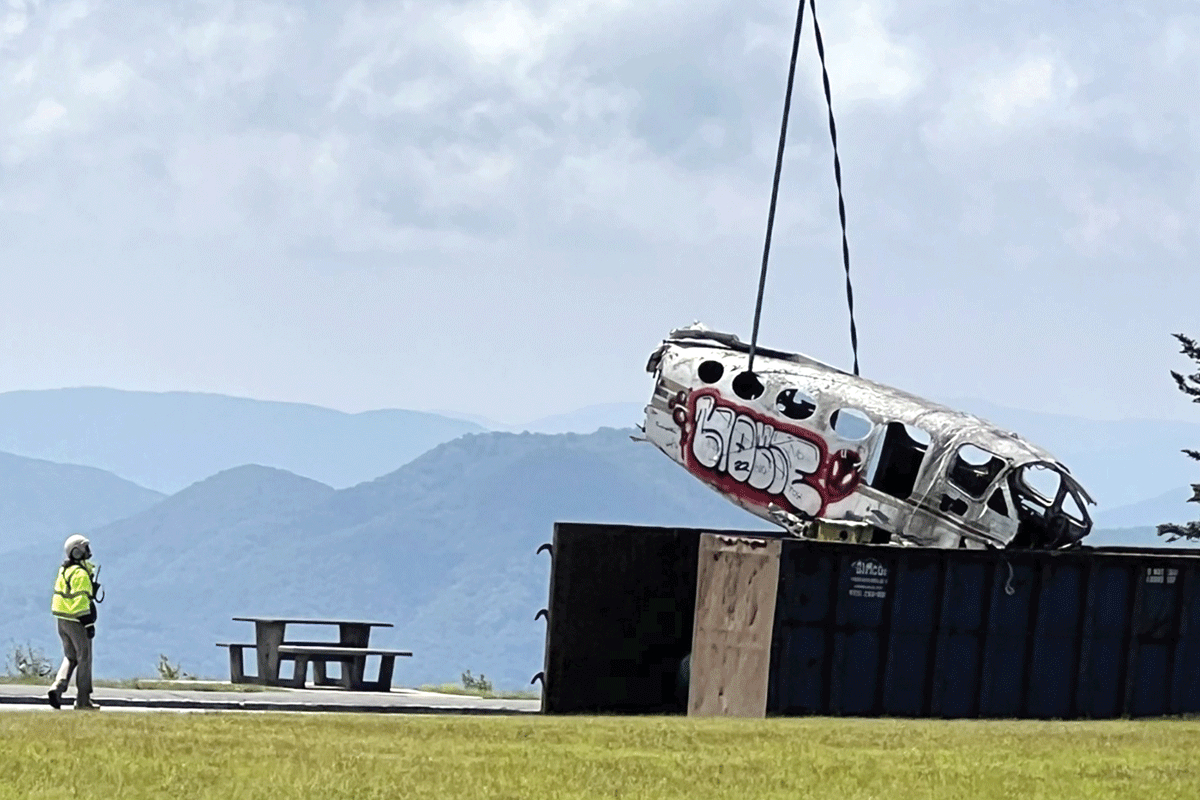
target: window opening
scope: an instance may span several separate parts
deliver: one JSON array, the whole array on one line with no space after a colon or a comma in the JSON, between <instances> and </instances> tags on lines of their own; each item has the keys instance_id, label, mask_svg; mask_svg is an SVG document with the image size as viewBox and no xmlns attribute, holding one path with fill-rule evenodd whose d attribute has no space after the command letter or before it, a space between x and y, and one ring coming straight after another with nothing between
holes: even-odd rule
<instances>
[{"instance_id":1,"label":"window opening","mask_svg":"<svg viewBox=\"0 0 1200 800\"><path fill-rule=\"evenodd\" d=\"M866 438L872 431L874 424L864 412L854 408L844 408L833 412L830 419L830 426L840 437L848 441L860 441Z\"/></svg>"},{"instance_id":2,"label":"window opening","mask_svg":"<svg viewBox=\"0 0 1200 800\"><path fill-rule=\"evenodd\" d=\"M1002 486L999 486L992 494L987 503L988 507L995 512L1004 516L1009 516L1008 504L1005 499Z\"/></svg>"},{"instance_id":3,"label":"window opening","mask_svg":"<svg viewBox=\"0 0 1200 800\"><path fill-rule=\"evenodd\" d=\"M697 373L702 382L709 384L714 384L721 380L724 372L724 366L720 362L712 360L706 360L700 364Z\"/></svg>"},{"instance_id":4,"label":"window opening","mask_svg":"<svg viewBox=\"0 0 1200 800\"><path fill-rule=\"evenodd\" d=\"M1061 511L1073 521L1079 524L1086 524L1090 519L1078 501L1074 493L1068 491L1063 500L1061 507Z\"/></svg>"},{"instance_id":5,"label":"window opening","mask_svg":"<svg viewBox=\"0 0 1200 800\"><path fill-rule=\"evenodd\" d=\"M741 372L733 378L732 385L734 391L737 396L745 400L754 400L761 396L764 390L764 386L757 376L751 372Z\"/></svg>"},{"instance_id":6,"label":"window opening","mask_svg":"<svg viewBox=\"0 0 1200 800\"><path fill-rule=\"evenodd\" d=\"M1010 546L1043 549L1053 549L1078 542L1090 531L1091 522L1074 489L1053 465L1036 463L1026 465L1010 474L1009 484L1012 500L1018 521L1018 531Z\"/></svg>"},{"instance_id":7,"label":"window opening","mask_svg":"<svg viewBox=\"0 0 1200 800\"><path fill-rule=\"evenodd\" d=\"M1004 467L1006 462L992 453L972 444L963 444L956 452L948 474L949 481L974 498L981 499L991 483Z\"/></svg>"},{"instance_id":8,"label":"window opening","mask_svg":"<svg viewBox=\"0 0 1200 800\"><path fill-rule=\"evenodd\" d=\"M960 516L965 515L969 508L967 503L960 498L952 497L947 494L943 494L940 503L940 511L947 512Z\"/></svg>"},{"instance_id":9,"label":"window opening","mask_svg":"<svg viewBox=\"0 0 1200 800\"><path fill-rule=\"evenodd\" d=\"M785 389L779 393L776 399L776 408L783 416L796 420L801 420L809 418L816 412L816 400L806 393L796 389Z\"/></svg>"},{"instance_id":10,"label":"window opening","mask_svg":"<svg viewBox=\"0 0 1200 800\"><path fill-rule=\"evenodd\" d=\"M908 499L912 493L931 440L930 434L919 427L893 421L886 425L883 439L869 484L874 488L898 499Z\"/></svg>"},{"instance_id":11,"label":"window opening","mask_svg":"<svg viewBox=\"0 0 1200 800\"><path fill-rule=\"evenodd\" d=\"M1028 464L1021 468L1019 475L1022 484L1037 495L1037 499L1043 500L1046 506L1052 505L1058 495L1061 483L1061 477L1057 470L1044 464Z\"/></svg>"}]
</instances>

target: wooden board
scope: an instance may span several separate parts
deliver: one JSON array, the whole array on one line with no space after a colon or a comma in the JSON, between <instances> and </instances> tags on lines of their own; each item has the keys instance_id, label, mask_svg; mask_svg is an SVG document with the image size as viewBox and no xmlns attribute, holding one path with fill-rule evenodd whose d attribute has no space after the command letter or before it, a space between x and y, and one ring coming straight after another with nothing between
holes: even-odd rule
<instances>
[{"instance_id":1,"label":"wooden board","mask_svg":"<svg viewBox=\"0 0 1200 800\"><path fill-rule=\"evenodd\" d=\"M781 545L779 540L704 534L700 541L696 599L689 684L688 715L700 716L764 717L766 709L771 645L778 583Z\"/></svg>"}]
</instances>

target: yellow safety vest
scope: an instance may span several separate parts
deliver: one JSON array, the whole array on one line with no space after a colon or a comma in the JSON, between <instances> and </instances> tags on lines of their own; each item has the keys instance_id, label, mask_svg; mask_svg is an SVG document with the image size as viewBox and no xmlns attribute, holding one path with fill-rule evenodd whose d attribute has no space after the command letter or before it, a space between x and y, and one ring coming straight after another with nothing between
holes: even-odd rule
<instances>
[{"instance_id":1,"label":"yellow safety vest","mask_svg":"<svg viewBox=\"0 0 1200 800\"><path fill-rule=\"evenodd\" d=\"M60 567L55 584L51 610L56 617L78 621L90 612L93 598L92 572L89 565L73 563Z\"/></svg>"}]
</instances>

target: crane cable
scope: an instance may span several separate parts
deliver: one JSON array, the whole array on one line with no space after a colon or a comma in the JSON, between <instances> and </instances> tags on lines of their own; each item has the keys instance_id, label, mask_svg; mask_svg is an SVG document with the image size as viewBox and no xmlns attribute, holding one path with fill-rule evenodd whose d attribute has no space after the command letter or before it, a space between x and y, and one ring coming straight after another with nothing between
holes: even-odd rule
<instances>
[{"instance_id":1,"label":"crane cable","mask_svg":"<svg viewBox=\"0 0 1200 800\"><path fill-rule=\"evenodd\" d=\"M799 43L804 12L805 0L800 0L793 41L771 197L749 354L748 373L752 374L764 294L770 247L777 201ZM821 64L824 91L827 104L829 124L834 160L834 166L842 239L842 249L846 281L854 375L859 376L857 331L854 316L853 295L850 272L850 261L840 163L837 146L836 127L832 106L830 85L826 66L824 46L816 14L815 0L807 0L810 4L818 53Z\"/></svg>"}]
</instances>

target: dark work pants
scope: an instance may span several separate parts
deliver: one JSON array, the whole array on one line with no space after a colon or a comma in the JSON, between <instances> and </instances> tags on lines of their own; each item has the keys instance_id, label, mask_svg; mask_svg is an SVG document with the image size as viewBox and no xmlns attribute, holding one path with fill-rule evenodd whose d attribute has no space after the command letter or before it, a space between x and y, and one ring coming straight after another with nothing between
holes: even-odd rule
<instances>
[{"instance_id":1,"label":"dark work pants","mask_svg":"<svg viewBox=\"0 0 1200 800\"><path fill-rule=\"evenodd\" d=\"M87 636L85 626L78 621L57 618L58 632L62 641L64 656L53 687L61 695L67 688L73 672L75 673L77 692L75 702L76 706L89 704L92 691L92 642Z\"/></svg>"}]
</instances>

